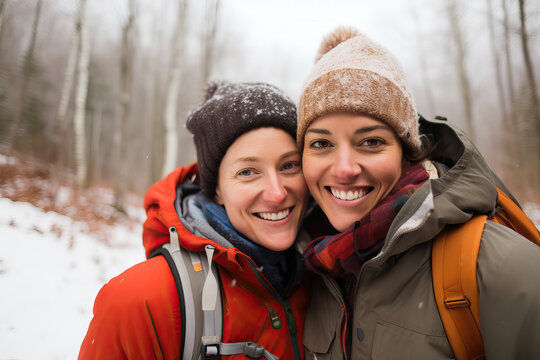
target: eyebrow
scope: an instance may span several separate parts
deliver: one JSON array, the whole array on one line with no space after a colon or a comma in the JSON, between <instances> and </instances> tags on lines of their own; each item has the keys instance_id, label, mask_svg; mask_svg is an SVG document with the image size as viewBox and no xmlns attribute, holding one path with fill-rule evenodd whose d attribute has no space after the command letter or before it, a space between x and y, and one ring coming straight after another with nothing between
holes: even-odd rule
<instances>
[{"instance_id":1,"label":"eyebrow","mask_svg":"<svg viewBox=\"0 0 540 360\"><path fill-rule=\"evenodd\" d=\"M249 162L256 162L260 160L258 157L254 157L248 156L246 157L242 157L237 159L234 163ZM279 160L282 160L294 155L299 154L299 151L297 150L293 150L283 154L279 157Z\"/></svg>"},{"instance_id":2,"label":"eyebrow","mask_svg":"<svg viewBox=\"0 0 540 360\"><path fill-rule=\"evenodd\" d=\"M385 130L391 131L391 128L385 125L372 125L374 126L369 126L357 129L354 133L355 134L360 134L369 132L380 129ZM311 128L306 131L306 133L311 133L327 135L331 135L330 131L326 129L315 128Z\"/></svg>"}]
</instances>

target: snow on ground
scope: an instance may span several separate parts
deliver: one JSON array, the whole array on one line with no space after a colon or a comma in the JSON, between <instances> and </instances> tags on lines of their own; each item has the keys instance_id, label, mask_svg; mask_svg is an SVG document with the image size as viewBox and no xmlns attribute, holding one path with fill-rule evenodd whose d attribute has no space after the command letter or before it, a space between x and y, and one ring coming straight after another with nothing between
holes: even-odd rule
<instances>
[{"instance_id":1,"label":"snow on ground","mask_svg":"<svg viewBox=\"0 0 540 360\"><path fill-rule=\"evenodd\" d=\"M101 286L114 276L145 258L141 240L143 214L139 213L140 220L134 228L122 224L108 228L108 246L103 240L104 233L88 233L88 224L53 212L46 212L25 202L14 202L5 198L0 198L0 287L2 291L0 311L0 360L44 359L48 360L75 359L91 318L93 302ZM525 204L524 209L540 228L540 206L533 204Z\"/></svg>"},{"instance_id":2,"label":"snow on ground","mask_svg":"<svg viewBox=\"0 0 540 360\"><path fill-rule=\"evenodd\" d=\"M93 302L101 286L114 276L145 258L141 240L142 220L136 226L118 225L105 229L106 233L89 233L87 224L53 212L46 212L25 202L14 202L5 198L0 198L0 288L2 293L0 311L0 360L15 359L75 359L91 318ZM102 239L107 233L108 245Z\"/></svg>"}]
</instances>

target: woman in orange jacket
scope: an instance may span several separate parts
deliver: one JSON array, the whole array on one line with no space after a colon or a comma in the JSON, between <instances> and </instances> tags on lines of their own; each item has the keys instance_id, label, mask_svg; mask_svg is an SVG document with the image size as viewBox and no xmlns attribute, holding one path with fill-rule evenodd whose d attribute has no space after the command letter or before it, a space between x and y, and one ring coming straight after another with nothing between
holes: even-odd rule
<instances>
[{"instance_id":1,"label":"woman in orange jacket","mask_svg":"<svg viewBox=\"0 0 540 360\"><path fill-rule=\"evenodd\" d=\"M304 359L302 341L304 316L309 298L306 283L299 280L303 277L301 258L294 246L306 208L308 192L301 171L301 159L295 143L296 127L296 109L292 101L277 88L263 83L214 83L207 91L205 102L188 116L187 127L193 134L199 163L178 168L150 188L143 201L147 216L143 231L143 242L147 257L156 249L169 241L169 228L175 227L181 247L192 252L204 252L205 246L210 245L215 249L212 260L217 266L222 297L223 320L221 343L253 342L266 350L261 356L283 359ZM79 359L188 359L208 356L197 349L187 354L182 342L186 334L194 329L186 329L182 303L171 270L164 257L156 256L132 267L110 281L100 291L94 303L94 315L80 350ZM229 358L244 358L245 354L234 354Z\"/></svg>"}]
</instances>

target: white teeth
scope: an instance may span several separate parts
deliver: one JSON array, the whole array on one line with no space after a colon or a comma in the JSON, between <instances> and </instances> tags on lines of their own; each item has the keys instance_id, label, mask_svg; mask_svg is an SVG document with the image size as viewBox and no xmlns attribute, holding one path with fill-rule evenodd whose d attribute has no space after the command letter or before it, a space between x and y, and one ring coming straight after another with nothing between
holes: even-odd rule
<instances>
[{"instance_id":1,"label":"white teeth","mask_svg":"<svg viewBox=\"0 0 540 360\"><path fill-rule=\"evenodd\" d=\"M258 216L263 219L273 221L277 221L285 218L289 215L290 211L290 208L289 208L279 212L268 213L270 212L263 212L257 213Z\"/></svg>"},{"instance_id":2,"label":"white teeth","mask_svg":"<svg viewBox=\"0 0 540 360\"><path fill-rule=\"evenodd\" d=\"M331 188L331 192L333 196L339 199L349 201L358 199L364 196L368 192L365 190L360 190L350 191L346 192L342 190L338 190Z\"/></svg>"}]
</instances>

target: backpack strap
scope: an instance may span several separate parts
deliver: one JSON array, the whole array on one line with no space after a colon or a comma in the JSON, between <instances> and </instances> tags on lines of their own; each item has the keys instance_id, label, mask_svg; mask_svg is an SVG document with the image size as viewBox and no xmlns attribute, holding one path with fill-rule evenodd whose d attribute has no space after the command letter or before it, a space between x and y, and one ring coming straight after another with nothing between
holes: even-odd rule
<instances>
[{"instance_id":1,"label":"backpack strap","mask_svg":"<svg viewBox=\"0 0 540 360\"><path fill-rule=\"evenodd\" d=\"M500 211L495 214L492 220L508 227L514 230L540 247L540 235L539 231L531 220L526 215L518 205L503 191L497 187L498 193L497 207L500 209L504 209L504 211Z\"/></svg>"},{"instance_id":2,"label":"backpack strap","mask_svg":"<svg viewBox=\"0 0 540 360\"><path fill-rule=\"evenodd\" d=\"M446 334L452 349L457 359L485 359L483 341L480 327L477 278L477 261L480 244L487 215L480 215L474 217L463 225L449 226L434 239L432 247L432 268L433 286L437 305Z\"/></svg>"},{"instance_id":3,"label":"backpack strap","mask_svg":"<svg viewBox=\"0 0 540 360\"><path fill-rule=\"evenodd\" d=\"M182 325L182 359L187 360L197 360L199 356L200 341L203 334L203 311L199 305L202 300L202 289L205 278L201 264L199 254L187 251L180 246L177 232L175 226L169 228L170 242L163 245L163 249L170 254L173 262L169 264L170 268L178 273L179 278L175 285L182 290L183 298L179 299L182 307L184 308L181 321Z\"/></svg>"},{"instance_id":4,"label":"backpack strap","mask_svg":"<svg viewBox=\"0 0 540 360\"><path fill-rule=\"evenodd\" d=\"M187 360L218 359L220 355L233 355L242 354L252 358L264 357L269 360L278 360L278 358L261 346L253 342L221 343L222 323L222 305L218 271L213 259L215 248L210 245L205 245L205 253L187 251L180 246L176 227L169 228L170 242L152 252L149 258L161 255L165 257L173 275L179 296L181 311L182 354L181 359Z\"/></svg>"}]
</instances>

